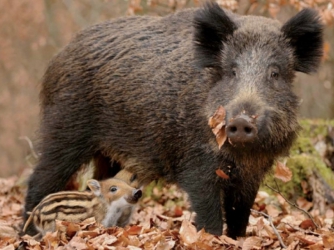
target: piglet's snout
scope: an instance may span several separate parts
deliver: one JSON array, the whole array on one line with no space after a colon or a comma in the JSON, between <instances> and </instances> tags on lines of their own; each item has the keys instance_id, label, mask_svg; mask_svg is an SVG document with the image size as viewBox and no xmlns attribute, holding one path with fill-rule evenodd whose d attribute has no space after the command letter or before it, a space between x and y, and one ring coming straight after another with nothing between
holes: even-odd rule
<instances>
[{"instance_id":1,"label":"piglet's snout","mask_svg":"<svg viewBox=\"0 0 334 250\"><path fill-rule=\"evenodd\" d=\"M255 115L249 116L244 114L240 114L242 115L239 115L234 118L230 119L225 129L226 131L226 135L231 143L234 144L241 144L245 143L252 142L257 136L258 131L256 125L256 117Z\"/></svg>"},{"instance_id":2,"label":"piglet's snout","mask_svg":"<svg viewBox=\"0 0 334 250\"><path fill-rule=\"evenodd\" d=\"M133 200L138 201L142 196L142 191L139 189L137 189L133 191Z\"/></svg>"}]
</instances>

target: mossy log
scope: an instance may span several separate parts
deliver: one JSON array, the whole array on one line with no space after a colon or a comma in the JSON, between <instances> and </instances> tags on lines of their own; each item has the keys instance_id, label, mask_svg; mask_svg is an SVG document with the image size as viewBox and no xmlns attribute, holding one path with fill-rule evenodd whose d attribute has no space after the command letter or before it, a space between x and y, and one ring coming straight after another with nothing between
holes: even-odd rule
<instances>
[{"instance_id":1,"label":"mossy log","mask_svg":"<svg viewBox=\"0 0 334 250\"><path fill-rule=\"evenodd\" d=\"M323 213L325 205L334 203L334 175L333 171L334 167L334 152L333 148L334 142L334 120L304 120L300 121L302 128L297 139L290 152L290 156L286 159L286 165L292 172L292 178L288 183L275 178L273 173L268 176L263 183L276 189L278 188L281 194L286 198L294 202L298 197L303 197L313 202L314 208L318 209ZM273 192L264 185L260 188L271 193Z\"/></svg>"}]
</instances>

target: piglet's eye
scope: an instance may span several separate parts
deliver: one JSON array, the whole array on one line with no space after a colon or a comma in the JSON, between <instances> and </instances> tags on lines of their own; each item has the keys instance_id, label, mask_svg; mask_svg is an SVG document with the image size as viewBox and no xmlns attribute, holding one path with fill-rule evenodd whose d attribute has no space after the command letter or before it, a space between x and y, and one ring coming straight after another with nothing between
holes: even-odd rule
<instances>
[{"instance_id":1,"label":"piglet's eye","mask_svg":"<svg viewBox=\"0 0 334 250\"><path fill-rule=\"evenodd\" d=\"M114 193L119 189L115 186L112 186L110 189L110 192Z\"/></svg>"},{"instance_id":2,"label":"piglet's eye","mask_svg":"<svg viewBox=\"0 0 334 250\"><path fill-rule=\"evenodd\" d=\"M237 72L236 69L232 69L232 74L233 76L237 76Z\"/></svg>"}]
</instances>

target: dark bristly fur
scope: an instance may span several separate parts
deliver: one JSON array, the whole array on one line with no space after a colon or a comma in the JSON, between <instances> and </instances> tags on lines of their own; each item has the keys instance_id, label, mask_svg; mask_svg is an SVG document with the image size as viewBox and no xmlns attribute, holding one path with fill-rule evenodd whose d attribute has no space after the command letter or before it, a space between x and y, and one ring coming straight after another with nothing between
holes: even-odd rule
<instances>
[{"instance_id":1,"label":"dark bristly fur","mask_svg":"<svg viewBox=\"0 0 334 250\"><path fill-rule=\"evenodd\" d=\"M300 72L309 73L317 71L318 66L322 57L323 51L323 30L319 15L316 10L310 9L305 9L300 12L293 18L286 23L282 28L282 30L290 40L290 44L295 50L295 55L298 59L295 66L295 70Z\"/></svg>"},{"instance_id":2,"label":"dark bristly fur","mask_svg":"<svg viewBox=\"0 0 334 250\"><path fill-rule=\"evenodd\" d=\"M298 98L291 92L295 71L312 72L318 67L322 52L322 26L316 13L312 10L304 10L282 26L278 21L256 16L240 16L220 9L217 4L211 3L202 8L184 10L165 17L155 17L139 16L122 18L93 26L83 31L52 60L44 76L41 93L40 161L30 179L25 208L28 212L46 195L63 189L70 176L84 163L91 161L96 155L103 156L120 166L137 175L137 179L142 185L161 177L171 183L176 183L188 193L192 209L197 213L196 224L198 229L204 228L207 232L218 235L222 234L223 220L227 223L229 237L245 236L250 210L263 177L270 169L277 157L287 155L290 147L296 137L299 126L297 120ZM226 109L226 127L237 120L242 125L251 119L255 137L242 144L242 138L227 140L220 150L207 122L221 104ZM222 170L230 177L224 180L216 175L217 168ZM98 164L99 169L109 164ZM30 227L28 233L33 233L34 229ZM100 171L102 176L109 171ZM95 162L107 162L103 159Z\"/></svg>"}]
</instances>

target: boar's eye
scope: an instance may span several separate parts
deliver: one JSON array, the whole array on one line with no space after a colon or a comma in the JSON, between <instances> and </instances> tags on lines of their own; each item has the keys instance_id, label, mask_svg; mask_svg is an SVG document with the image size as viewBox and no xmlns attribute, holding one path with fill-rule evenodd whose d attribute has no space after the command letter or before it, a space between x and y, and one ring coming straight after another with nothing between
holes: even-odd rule
<instances>
[{"instance_id":1,"label":"boar's eye","mask_svg":"<svg viewBox=\"0 0 334 250\"><path fill-rule=\"evenodd\" d=\"M271 71L271 76L269 76L273 79L278 79L279 73L274 71L272 73Z\"/></svg>"},{"instance_id":2,"label":"boar's eye","mask_svg":"<svg viewBox=\"0 0 334 250\"><path fill-rule=\"evenodd\" d=\"M234 67L232 70L232 75L236 77L237 75L237 71Z\"/></svg>"},{"instance_id":3,"label":"boar's eye","mask_svg":"<svg viewBox=\"0 0 334 250\"><path fill-rule=\"evenodd\" d=\"M279 71L278 67L274 66L270 67L269 73L270 79L275 80L277 80L278 79L280 74L279 75Z\"/></svg>"},{"instance_id":4,"label":"boar's eye","mask_svg":"<svg viewBox=\"0 0 334 250\"><path fill-rule=\"evenodd\" d=\"M110 189L110 192L114 193L119 189L115 186L112 186Z\"/></svg>"}]
</instances>

